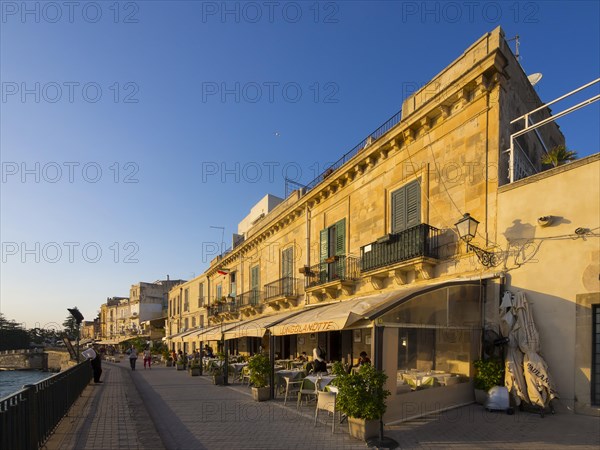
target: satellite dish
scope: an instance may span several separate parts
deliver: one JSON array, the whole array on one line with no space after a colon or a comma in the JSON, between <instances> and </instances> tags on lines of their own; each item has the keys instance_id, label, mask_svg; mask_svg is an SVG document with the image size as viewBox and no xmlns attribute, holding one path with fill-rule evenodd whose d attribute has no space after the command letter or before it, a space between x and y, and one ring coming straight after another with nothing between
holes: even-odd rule
<instances>
[{"instance_id":1,"label":"satellite dish","mask_svg":"<svg viewBox=\"0 0 600 450\"><path fill-rule=\"evenodd\" d=\"M535 86L542 78L542 73L534 73L530 75L529 74L528 79L532 86Z\"/></svg>"}]
</instances>

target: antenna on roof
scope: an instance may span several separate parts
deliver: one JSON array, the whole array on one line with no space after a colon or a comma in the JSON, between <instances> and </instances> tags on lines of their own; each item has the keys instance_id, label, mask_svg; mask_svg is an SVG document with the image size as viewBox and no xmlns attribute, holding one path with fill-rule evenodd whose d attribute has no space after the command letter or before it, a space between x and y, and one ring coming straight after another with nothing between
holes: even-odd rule
<instances>
[{"instance_id":1,"label":"antenna on roof","mask_svg":"<svg viewBox=\"0 0 600 450\"><path fill-rule=\"evenodd\" d=\"M515 56L517 61L521 60L520 59L519 47L520 45L519 35L517 34L514 38L510 39L507 40L507 42L515 41L515 49L516 47Z\"/></svg>"}]
</instances>

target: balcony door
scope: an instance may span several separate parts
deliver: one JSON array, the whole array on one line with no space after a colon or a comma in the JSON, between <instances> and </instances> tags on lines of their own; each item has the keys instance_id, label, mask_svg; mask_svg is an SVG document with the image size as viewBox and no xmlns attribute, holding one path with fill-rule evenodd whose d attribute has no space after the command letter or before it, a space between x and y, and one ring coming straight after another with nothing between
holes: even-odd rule
<instances>
[{"instance_id":1,"label":"balcony door","mask_svg":"<svg viewBox=\"0 0 600 450\"><path fill-rule=\"evenodd\" d=\"M320 231L320 282L323 283L337 279L343 279L345 272L345 253L346 249L345 240L345 219L342 219L331 226Z\"/></svg>"},{"instance_id":2,"label":"balcony door","mask_svg":"<svg viewBox=\"0 0 600 450\"><path fill-rule=\"evenodd\" d=\"M293 272L294 268L293 259L294 258L293 247L290 247L282 251L281 258L282 293L285 297L293 294Z\"/></svg>"}]
</instances>

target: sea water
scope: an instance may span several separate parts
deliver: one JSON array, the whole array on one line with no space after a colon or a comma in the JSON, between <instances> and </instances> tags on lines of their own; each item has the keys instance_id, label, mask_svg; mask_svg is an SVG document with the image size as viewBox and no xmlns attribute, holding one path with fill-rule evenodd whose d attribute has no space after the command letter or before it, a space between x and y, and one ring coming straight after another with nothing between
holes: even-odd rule
<instances>
[{"instance_id":1,"label":"sea water","mask_svg":"<svg viewBox=\"0 0 600 450\"><path fill-rule=\"evenodd\" d=\"M10 371L0 371L0 399L9 396L22 389L23 385L37 383L55 374L51 372L46 372L34 370L12 370Z\"/></svg>"}]
</instances>

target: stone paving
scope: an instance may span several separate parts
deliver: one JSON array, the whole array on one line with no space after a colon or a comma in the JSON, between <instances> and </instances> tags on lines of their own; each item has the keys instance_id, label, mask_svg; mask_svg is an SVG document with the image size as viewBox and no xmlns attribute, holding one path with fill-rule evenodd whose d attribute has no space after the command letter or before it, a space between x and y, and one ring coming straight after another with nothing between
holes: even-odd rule
<instances>
[{"instance_id":1,"label":"stone paving","mask_svg":"<svg viewBox=\"0 0 600 450\"><path fill-rule=\"evenodd\" d=\"M322 413L323 421L314 426L314 406L303 406L298 413L294 402L284 406L282 399L258 403L253 401L249 388L238 384L225 387L212 385L208 377L191 377L186 372L164 367L155 367L151 370L144 370L139 363L135 373L123 362L119 364L104 363L103 384L89 386L46 445L48 450L91 449L103 450L116 449L299 449L367 449L365 444L348 436L346 423L336 427L335 434L331 433L331 418ZM497 412L487 412L479 405L471 405L386 428L385 435L396 440L403 449L457 448L464 449L554 449L575 448L584 450L600 448L600 418L561 413L543 418L534 414L518 412L511 416Z\"/></svg>"}]
</instances>

